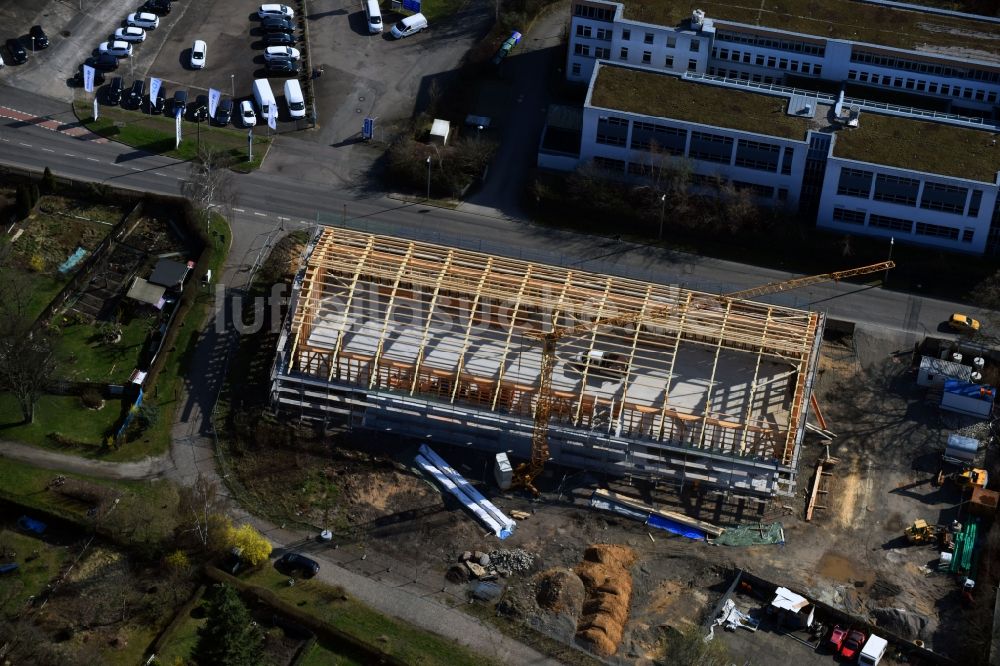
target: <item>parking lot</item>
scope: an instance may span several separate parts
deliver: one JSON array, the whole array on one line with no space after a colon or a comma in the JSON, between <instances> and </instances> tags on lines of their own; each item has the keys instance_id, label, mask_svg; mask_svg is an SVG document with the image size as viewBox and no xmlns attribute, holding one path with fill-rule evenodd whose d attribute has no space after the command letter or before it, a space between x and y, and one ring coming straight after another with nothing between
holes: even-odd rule
<instances>
[{"instance_id":1,"label":"parking lot","mask_svg":"<svg viewBox=\"0 0 1000 666\"><path fill-rule=\"evenodd\" d=\"M474 0L454 16L432 23L427 30L402 40L391 40L387 31L400 16L383 4L384 34L369 35L360 0L314 0L304 18L309 30L311 66L321 72L315 84L317 126L307 131L296 132L310 123L290 123L283 97L283 78L271 79L280 111L278 132L284 135L263 169L284 169L293 164L309 177L326 179L366 171L381 152L361 144L360 132L364 116L376 118L376 140L390 140L419 107L446 86L468 48L488 30L492 4ZM124 77L126 90L134 79L162 78L168 97L179 88L187 89L191 100L213 87L238 99L250 98L253 79L263 76L262 41L256 16L257 0L176 0L156 30L148 30L146 41L135 46L132 58L123 58L114 76ZM122 24L124 16L141 8L141 0L83 0L83 10L68 0L48 0L30 10L21 3L2 3L0 20L25 36L29 27L40 22L52 38L52 47L31 56L26 64L0 69L0 81L68 102L83 92L67 85L81 63ZM207 41L207 66L200 71L189 67L190 49L195 38ZM303 30L295 32L301 49ZM291 2L298 16L302 3ZM311 71L299 75L305 85Z\"/></svg>"}]
</instances>

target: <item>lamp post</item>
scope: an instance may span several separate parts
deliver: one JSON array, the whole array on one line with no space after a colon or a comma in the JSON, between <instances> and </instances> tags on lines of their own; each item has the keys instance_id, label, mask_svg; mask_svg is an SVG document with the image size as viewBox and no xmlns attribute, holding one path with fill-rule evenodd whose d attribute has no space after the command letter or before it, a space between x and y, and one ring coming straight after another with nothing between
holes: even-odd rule
<instances>
[{"instance_id":1,"label":"lamp post","mask_svg":"<svg viewBox=\"0 0 1000 666\"><path fill-rule=\"evenodd\" d=\"M662 240L663 236L663 232L665 209L665 205L666 195L662 194L660 198L661 204L661 208L659 222L659 226L658 239Z\"/></svg>"},{"instance_id":2,"label":"lamp post","mask_svg":"<svg viewBox=\"0 0 1000 666\"><path fill-rule=\"evenodd\" d=\"M429 155L426 159L427 171L427 192L426 199L429 200L430 198L431 171L431 158Z\"/></svg>"},{"instance_id":3,"label":"lamp post","mask_svg":"<svg viewBox=\"0 0 1000 666\"><path fill-rule=\"evenodd\" d=\"M31 36L32 50L33 55L35 52L35 39L36 39L34 35Z\"/></svg>"},{"instance_id":4,"label":"lamp post","mask_svg":"<svg viewBox=\"0 0 1000 666\"><path fill-rule=\"evenodd\" d=\"M231 95L234 100L235 98L235 75L233 72L231 75Z\"/></svg>"},{"instance_id":5,"label":"lamp post","mask_svg":"<svg viewBox=\"0 0 1000 666\"><path fill-rule=\"evenodd\" d=\"M894 237L890 236L890 246L887 260L891 262L894 243ZM883 287L887 285L888 278L889 272L889 268L886 268L884 277L883 282Z\"/></svg>"}]
</instances>

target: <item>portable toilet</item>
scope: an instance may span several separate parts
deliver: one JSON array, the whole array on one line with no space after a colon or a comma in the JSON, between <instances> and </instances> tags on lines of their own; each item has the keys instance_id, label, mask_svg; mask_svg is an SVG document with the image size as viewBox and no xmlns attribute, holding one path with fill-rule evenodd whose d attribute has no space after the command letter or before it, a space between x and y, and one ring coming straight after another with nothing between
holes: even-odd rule
<instances>
[{"instance_id":1,"label":"portable toilet","mask_svg":"<svg viewBox=\"0 0 1000 666\"><path fill-rule=\"evenodd\" d=\"M506 490L510 489L512 482L512 467L506 453L497 453L495 458L494 473L495 480L498 486L502 490Z\"/></svg>"}]
</instances>

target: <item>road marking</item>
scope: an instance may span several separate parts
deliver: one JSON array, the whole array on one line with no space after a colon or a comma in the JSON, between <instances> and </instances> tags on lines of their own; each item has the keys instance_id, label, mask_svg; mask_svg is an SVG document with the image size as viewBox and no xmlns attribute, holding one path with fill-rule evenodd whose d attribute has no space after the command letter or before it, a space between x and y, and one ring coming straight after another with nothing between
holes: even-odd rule
<instances>
[{"instance_id":1,"label":"road marking","mask_svg":"<svg viewBox=\"0 0 1000 666\"><path fill-rule=\"evenodd\" d=\"M291 218L280 216L278 216L277 219L283 221L289 221L290 219Z\"/></svg>"},{"instance_id":2,"label":"road marking","mask_svg":"<svg viewBox=\"0 0 1000 666\"><path fill-rule=\"evenodd\" d=\"M162 177L171 177L167 174L166 174L159 172L154 171L153 174L154 175Z\"/></svg>"},{"instance_id":3,"label":"road marking","mask_svg":"<svg viewBox=\"0 0 1000 666\"><path fill-rule=\"evenodd\" d=\"M85 158L89 161L96 162L100 162L100 160L90 157Z\"/></svg>"},{"instance_id":4,"label":"road marking","mask_svg":"<svg viewBox=\"0 0 1000 666\"><path fill-rule=\"evenodd\" d=\"M64 153L65 156L70 157L77 157L74 154L70 153Z\"/></svg>"},{"instance_id":5,"label":"road marking","mask_svg":"<svg viewBox=\"0 0 1000 666\"><path fill-rule=\"evenodd\" d=\"M21 121L32 126L62 133L73 137L92 141L96 143L108 143L107 139L91 132L81 123L77 122L67 124L53 119L47 116L40 116L20 111L4 106L0 106L0 117ZM29 144L21 144L29 147Z\"/></svg>"},{"instance_id":6,"label":"road marking","mask_svg":"<svg viewBox=\"0 0 1000 666\"><path fill-rule=\"evenodd\" d=\"M19 145L26 147L32 147L32 145L27 143L21 142L19 142Z\"/></svg>"},{"instance_id":7,"label":"road marking","mask_svg":"<svg viewBox=\"0 0 1000 666\"><path fill-rule=\"evenodd\" d=\"M138 167L132 166L131 167L131 164L128 168L134 171L140 171L143 170Z\"/></svg>"},{"instance_id":8,"label":"road marking","mask_svg":"<svg viewBox=\"0 0 1000 666\"><path fill-rule=\"evenodd\" d=\"M235 212L243 213L246 211L243 209L237 208L233 208L234 213Z\"/></svg>"},{"instance_id":9,"label":"road marking","mask_svg":"<svg viewBox=\"0 0 1000 666\"><path fill-rule=\"evenodd\" d=\"M41 148L41 150L45 152L53 153L55 152L53 149L45 148Z\"/></svg>"},{"instance_id":10,"label":"road marking","mask_svg":"<svg viewBox=\"0 0 1000 666\"><path fill-rule=\"evenodd\" d=\"M254 215L263 217L267 217L268 216L264 213L259 212L255 211L254 214Z\"/></svg>"}]
</instances>

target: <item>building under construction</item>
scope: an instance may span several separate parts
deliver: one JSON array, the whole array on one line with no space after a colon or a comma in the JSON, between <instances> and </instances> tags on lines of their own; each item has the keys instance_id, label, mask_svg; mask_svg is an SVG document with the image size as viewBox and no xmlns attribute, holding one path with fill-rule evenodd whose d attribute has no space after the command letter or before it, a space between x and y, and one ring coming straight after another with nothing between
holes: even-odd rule
<instances>
[{"instance_id":1,"label":"building under construction","mask_svg":"<svg viewBox=\"0 0 1000 666\"><path fill-rule=\"evenodd\" d=\"M636 323L612 326L598 325L558 341L553 367L548 441L553 462L607 473L686 483L695 482L762 496L792 492L823 326L822 314L693 291L384 236L327 228L318 236L297 279L272 375L272 400L284 413L306 419L349 420L354 426L528 458L543 354L537 334L554 326L571 327L634 313Z\"/></svg>"}]
</instances>

